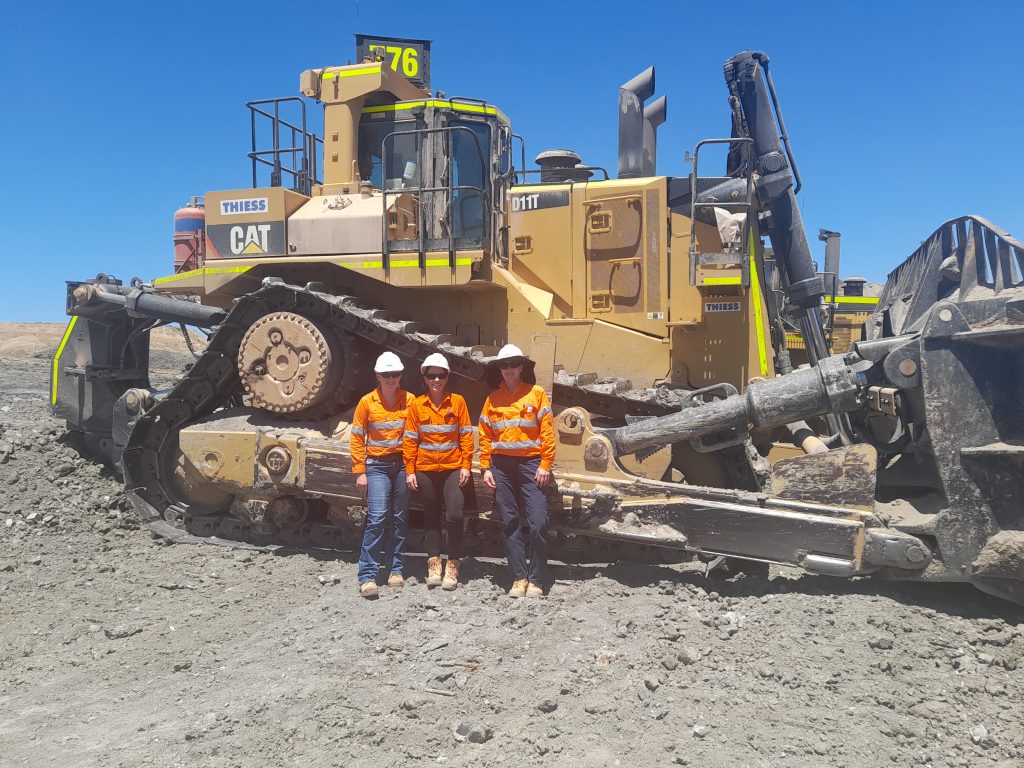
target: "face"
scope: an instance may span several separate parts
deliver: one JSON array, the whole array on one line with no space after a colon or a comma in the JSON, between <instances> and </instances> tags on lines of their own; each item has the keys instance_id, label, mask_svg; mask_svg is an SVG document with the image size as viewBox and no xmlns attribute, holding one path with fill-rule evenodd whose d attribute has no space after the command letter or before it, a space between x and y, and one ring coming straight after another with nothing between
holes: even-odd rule
<instances>
[{"instance_id":1,"label":"face","mask_svg":"<svg viewBox=\"0 0 1024 768\"><path fill-rule=\"evenodd\" d=\"M448 372L441 368L431 366L423 372L424 381L429 391L436 393L443 392L447 382Z\"/></svg>"},{"instance_id":2,"label":"face","mask_svg":"<svg viewBox=\"0 0 1024 768\"><path fill-rule=\"evenodd\" d=\"M390 392L397 390L399 386L401 377L401 372L389 372L385 373L377 373L376 376L378 383L383 391Z\"/></svg>"},{"instance_id":3,"label":"face","mask_svg":"<svg viewBox=\"0 0 1024 768\"><path fill-rule=\"evenodd\" d=\"M517 385L520 383L523 369L523 363L521 359L501 360L498 365L504 382L511 385Z\"/></svg>"}]
</instances>

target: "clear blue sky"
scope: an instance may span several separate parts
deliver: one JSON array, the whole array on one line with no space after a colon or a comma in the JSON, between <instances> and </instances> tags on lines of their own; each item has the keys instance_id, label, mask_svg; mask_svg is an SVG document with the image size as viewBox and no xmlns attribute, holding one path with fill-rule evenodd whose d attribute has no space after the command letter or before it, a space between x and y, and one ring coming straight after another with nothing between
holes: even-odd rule
<instances>
[{"instance_id":1,"label":"clear blue sky","mask_svg":"<svg viewBox=\"0 0 1024 768\"><path fill-rule=\"evenodd\" d=\"M728 135L729 121L721 65L731 54L750 47L768 52L804 184L800 200L819 262L824 246L815 239L820 226L842 232L844 271L879 281L945 219L968 213L980 213L1018 236L1024 233L1020 187L1024 169L1024 95L1019 54L1024 4L1017 2L897 2L567 3L547 2L479 3L342 0L332 3L210 2L11 3L0 29L0 91L5 107L0 122L5 182L0 203L5 291L0 321L54 321L63 318L63 281L106 273L151 278L172 271L171 216L192 194L249 186L247 100L297 94L299 73L306 68L347 63L353 56L355 32L433 39L433 87L454 95L486 98L507 112L532 157L544 148L571 147L589 163L615 167L617 86L650 64L657 66L657 94L668 94L668 118L659 135L659 173L685 176L684 152L702 138Z\"/></svg>"}]
</instances>

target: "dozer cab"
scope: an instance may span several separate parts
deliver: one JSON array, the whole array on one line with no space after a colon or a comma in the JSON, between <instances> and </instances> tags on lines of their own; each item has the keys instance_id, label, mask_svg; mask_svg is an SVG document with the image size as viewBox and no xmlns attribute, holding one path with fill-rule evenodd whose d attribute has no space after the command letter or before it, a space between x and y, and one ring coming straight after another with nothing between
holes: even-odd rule
<instances>
[{"instance_id":1,"label":"dozer cab","mask_svg":"<svg viewBox=\"0 0 1024 768\"><path fill-rule=\"evenodd\" d=\"M298 97L251 102L253 188L206 193L204 209L191 208L174 240L184 253L174 274L126 286L109 277L68 283L69 327L54 358L53 407L98 455L121 468L136 511L151 529L180 541L214 537L270 545L342 547L357 533L363 511L348 460L348 411L373 384L372 359L387 348L406 360L405 388L421 392L417 365L428 353L443 352L452 364L452 384L477 411L486 395L485 364L501 345L510 341L528 350L553 401L558 452L549 500L555 553L569 560L731 558L796 566L820 574L970 582L993 594L1024 601L1022 346L1024 342L1024 246L981 218L949 221L893 273L867 324L851 346L832 355L821 313L827 284L815 267L795 196L801 185L765 54L744 51L726 62L731 136L698 143L687 177L656 174L656 130L666 117L665 99L654 100L653 67L620 87L617 178L566 149L541 152L536 170L525 167L525 146L499 108L485 101L430 93L429 42L357 37L360 63L304 71ZM169 321L209 330L209 345L170 391L153 391L147 376L147 331ZM715 143L729 149L723 174L707 175L700 154ZM795 366L787 346L787 323L798 325L805 365ZM480 485L474 528L487 532L491 497ZM307 128L309 99L323 105L323 136ZM271 146L256 146L262 123Z\"/></svg>"}]
</instances>

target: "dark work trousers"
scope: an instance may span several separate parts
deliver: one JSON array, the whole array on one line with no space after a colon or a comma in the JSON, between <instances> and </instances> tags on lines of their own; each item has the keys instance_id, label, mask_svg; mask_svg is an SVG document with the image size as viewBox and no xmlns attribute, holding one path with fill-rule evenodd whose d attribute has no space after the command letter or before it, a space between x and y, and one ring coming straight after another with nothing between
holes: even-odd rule
<instances>
[{"instance_id":1,"label":"dark work trousers","mask_svg":"<svg viewBox=\"0 0 1024 768\"><path fill-rule=\"evenodd\" d=\"M458 485L460 469L427 472L417 471L416 475L421 502L424 510L425 548L428 556L440 555L441 546L442 506L447 537L447 554L450 559L461 559L463 544L464 498L463 489Z\"/></svg>"},{"instance_id":2,"label":"dark work trousers","mask_svg":"<svg viewBox=\"0 0 1024 768\"><path fill-rule=\"evenodd\" d=\"M540 457L518 457L494 454L491 459L491 468L496 487L495 496L502 523L502 535L505 545L509 564L515 580L527 579L532 583L543 586L546 574L547 554L547 527L548 519L546 498L535 482L535 475L540 465Z\"/></svg>"}]
</instances>

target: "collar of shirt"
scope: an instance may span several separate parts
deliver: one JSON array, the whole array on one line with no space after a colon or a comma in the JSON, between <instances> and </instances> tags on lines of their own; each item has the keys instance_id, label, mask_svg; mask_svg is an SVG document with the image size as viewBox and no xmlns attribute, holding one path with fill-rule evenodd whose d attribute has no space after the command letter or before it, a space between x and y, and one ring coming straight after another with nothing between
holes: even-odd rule
<instances>
[{"instance_id":1,"label":"collar of shirt","mask_svg":"<svg viewBox=\"0 0 1024 768\"><path fill-rule=\"evenodd\" d=\"M428 393L423 396L426 403L433 410L440 415L447 409L449 412L453 410L453 406L451 394L445 391L445 395L439 406L435 406Z\"/></svg>"},{"instance_id":2,"label":"collar of shirt","mask_svg":"<svg viewBox=\"0 0 1024 768\"><path fill-rule=\"evenodd\" d=\"M407 399L407 393L399 387L396 391L395 407L389 406L385 401L380 387L378 386L371 394L371 398L375 400L388 410L399 410L404 407Z\"/></svg>"}]
</instances>

